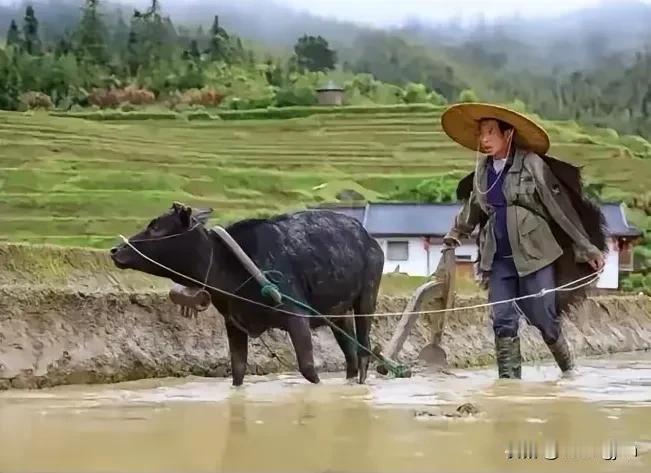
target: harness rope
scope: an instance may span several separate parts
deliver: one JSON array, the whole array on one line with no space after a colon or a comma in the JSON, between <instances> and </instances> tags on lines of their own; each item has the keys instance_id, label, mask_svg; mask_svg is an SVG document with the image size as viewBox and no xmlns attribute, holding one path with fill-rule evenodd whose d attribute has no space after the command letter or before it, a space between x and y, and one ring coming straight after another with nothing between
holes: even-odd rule
<instances>
[{"instance_id":1,"label":"harness rope","mask_svg":"<svg viewBox=\"0 0 651 473\"><path fill-rule=\"evenodd\" d=\"M537 293L504 300L462 307L457 307L422 311L402 312L389 312L373 314L322 314L308 304L299 301L280 291L277 285L271 282L261 286L261 295L271 298L274 293L280 293L281 297L291 302L297 306L305 309L320 317L334 329L338 331L361 349L370 354L375 360L384 365L397 377L404 377L407 369L404 365L397 364L380 356L360 343L353 337L328 319L333 318L366 317L388 317L408 314L413 315L419 315L443 313L489 307L503 303L515 302L530 298L539 298L551 292L564 291L572 291L591 284L598 279L603 269L555 288L549 289L544 289ZM243 297L192 278L162 264L146 255L136 248L128 238L119 235L126 245L143 258L165 270L183 278L227 296L282 313L301 318L310 318L313 316L288 311ZM281 271L271 270L262 272L266 275L273 273L283 275ZM569 286L586 280L576 287L570 288ZM169 236L171 237L180 235L179 234Z\"/></svg>"},{"instance_id":2,"label":"harness rope","mask_svg":"<svg viewBox=\"0 0 651 473\"><path fill-rule=\"evenodd\" d=\"M407 314L412 315L422 315L461 311L474 309L485 308L505 303L509 303L532 298L539 298L551 292L563 292L576 290L589 285L596 281L604 270L603 268L588 275L569 282L563 285L549 289L543 289L537 293L491 302L467 306L419 311L403 312L386 312L371 314L318 314L321 316L332 318L371 317L386 317L399 316ZM305 318L310 318L310 315L297 313L278 308L267 304L252 300L207 284L204 286L224 295L246 302L282 313L293 316ZM144 254L134 247L128 239L122 235L119 235L122 240L138 254L145 259L167 271L200 285L204 283L184 274L178 272L156 261ZM267 297L268 291L279 288L274 284L270 283L262 287L261 294ZM284 298L294 302L290 296L283 294ZM282 274L281 272L273 270L277 274ZM573 287L569 287L579 283L583 283Z\"/></svg>"}]
</instances>

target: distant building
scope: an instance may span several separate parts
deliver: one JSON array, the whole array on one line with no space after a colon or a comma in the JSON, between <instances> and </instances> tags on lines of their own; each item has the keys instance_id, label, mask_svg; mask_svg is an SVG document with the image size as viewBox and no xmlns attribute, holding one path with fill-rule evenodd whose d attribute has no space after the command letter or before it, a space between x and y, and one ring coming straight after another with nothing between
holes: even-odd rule
<instances>
[{"instance_id":1,"label":"distant building","mask_svg":"<svg viewBox=\"0 0 651 473\"><path fill-rule=\"evenodd\" d=\"M317 209L329 209L346 214L359 220L373 237L380 243L385 255L384 274L397 271L415 276L429 276L435 271L441 256L444 235L448 232L460 207L459 203L441 204L397 203L370 203L365 206L320 205ZM605 203L600 206L606 220L609 251L606 260L604 272L598 282L597 287L603 289L617 289L619 285L619 273L633 271L633 246L642 233L628 223L622 203ZM472 275L473 267L478 255L475 234L469 239L461 242L461 246L456 249L457 272Z\"/></svg>"},{"instance_id":2,"label":"distant building","mask_svg":"<svg viewBox=\"0 0 651 473\"><path fill-rule=\"evenodd\" d=\"M343 88L337 85L331 80L326 86L316 89L317 94L318 98L318 102L320 105L339 106L343 105L344 92Z\"/></svg>"}]
</instances>

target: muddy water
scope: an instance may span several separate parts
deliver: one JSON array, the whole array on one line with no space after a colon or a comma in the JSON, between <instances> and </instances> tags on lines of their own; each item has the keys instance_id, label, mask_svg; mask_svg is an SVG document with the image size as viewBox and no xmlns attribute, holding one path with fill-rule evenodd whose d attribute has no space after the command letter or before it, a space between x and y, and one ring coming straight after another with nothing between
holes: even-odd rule
<instances>
[{"instance_id":1,"label":"muddy water","mask_svg":"<svg viewBox=\"0 0 651 473\"><path fill-rule=\"evenodd\" d=\"M604 359L583 359L576 379L561 380L553 364L524 366L522 381L496 381L495 367L479 370L457 370L451 375L418 375L410 379L391 380L372 378L366 386L345 384L339 376L326 377L320 386L309 385L297 376L247 377L245 388L232 389L229 380L196 378L134 382L116 385L63 387L40 391L15 391L0 393L0 472L226 472L293 471L400 472L441 471L457 472L540 471L612 472L651 471L651 353L638 353ZM529 440L537 446L537 459L517 459L517 443ZM448 417L460 405L470 401L481 410L478 414L462 417ZM602 445L612 440L618 443L616 460L602 459ZM545 459L545 446L555 441L556 447L547 451L555 460ZM514 458L507 459L510 441Z\"/></svg>"}]
</instances>

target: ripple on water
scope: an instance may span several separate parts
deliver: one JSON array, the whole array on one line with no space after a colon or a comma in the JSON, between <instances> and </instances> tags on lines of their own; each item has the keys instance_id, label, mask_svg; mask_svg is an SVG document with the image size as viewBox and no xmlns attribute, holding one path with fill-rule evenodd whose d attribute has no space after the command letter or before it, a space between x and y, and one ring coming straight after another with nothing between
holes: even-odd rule
<instances>
[{"instance_id":1,"label":"ripple on water","mask_svg":"<svg viewBox=\"0 0 651 473\"><path fill-rule=\"evenodd\" d=\"M581 360L579 372L573 379L559 379L559 369L550 363L523 366L523 381L497 380L495 367L453 372L464 377L418 374L408 379L385 379L371 376L367 385L350 384L343 379L343 374L323 375L323 384L316 386L306 382L299 375L247 376L245 386L232 389L230 379L193 378L135 382L106 386L77 386L38 391L12 391L0 394L0 445L0 471L22 469L57 471L87 471L90 464L98 471L234 471L435 471L503 471L509 467L502 454L509 440L546 437L568 442L587 439L595 443L611 436L628 440L641 439L650 422L651 355L640 354L641 359ZM593 471L631 471L632 466L645 466L637 471L651 471L647 454L633 463L595 464ZM466 401L478 405L479 413L462 417L447 417ZM569 465L558 463L557 472ZM250 445L256 445L256 455L252 455ZM315 442L324 448L313 449Z\"/></svg>"}]
</instances>

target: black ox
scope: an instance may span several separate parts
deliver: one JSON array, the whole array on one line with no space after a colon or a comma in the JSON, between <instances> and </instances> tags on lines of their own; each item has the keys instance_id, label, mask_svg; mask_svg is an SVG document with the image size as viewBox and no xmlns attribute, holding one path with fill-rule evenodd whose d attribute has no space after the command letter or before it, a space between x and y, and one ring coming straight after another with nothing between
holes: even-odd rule
<instances>
[{"instance_id":1,"label":"black ox","mask_svg":"<svg viewBox=\"0 0 651 473\"><path fill-rule=\"evenodd\" d=\"M384 263L383 250L356 219L331 211L315 210L282 215L267 219L248 219L233 224L225 229L260 269L279 271L283 276L277 284L281 292L309 305L322 314L344 314L352 310L356 314L374 314ZM271 299L262 295L260 286L217 234L204 226L213 209L197 210L175 202L169 211L153 219L145 229L129 238L130 244L149 258L176 272L208 285L267 306L276 305ZM247 362L248 337L258 337L269 328L279 328L289 333L296 355L300 372L309 382L318 383L319 379L314 362L311 329L327 324L326 320L285 299L277 308L306 316L299 317L231 297L207 287L215 308L224 316L230 352L233 386L239 386L243 383ZM356 339L360 347L333 328L333 333L345 357L347 379L358 377L360 385L366 382L369 359L371 318L361 316L328 319ZM110 250L114 264L121 269L131 269L171 280L183 286L194 287L202 286L141 257L129 244L124 243Z\"/></svg>"}]
</instances>

